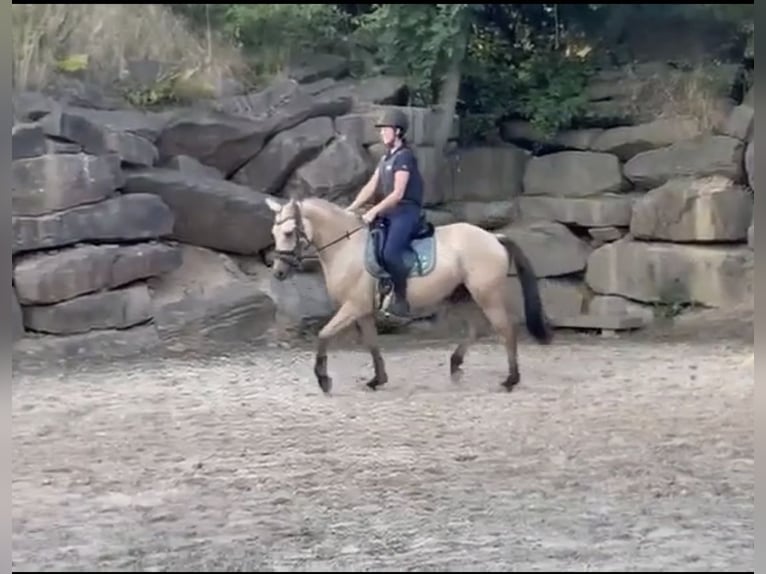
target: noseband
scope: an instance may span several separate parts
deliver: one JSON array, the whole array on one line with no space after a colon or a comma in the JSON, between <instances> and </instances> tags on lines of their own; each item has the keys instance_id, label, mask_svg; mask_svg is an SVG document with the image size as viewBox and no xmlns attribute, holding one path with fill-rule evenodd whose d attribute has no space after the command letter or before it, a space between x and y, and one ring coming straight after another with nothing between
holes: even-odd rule
<instances>
[{"instance_id":1,"label":"noseband","mask_svg":"<svg viewBox=\"0 0 766 574\"><path fill-rule=\"evenodd\" d=\"M343 234L322 247L318 247L306 234L302 216L300 209L297 204L294 206L295 214L275 222L278 226L290 220L294 220L296 224L295 230L297 235L295 245L292 250L281 250L275 249L273 252L276 258L281 260L291 267L296 268L300 267L303 261L303 244L302 240L316 248L317 253L322 251L341 241L348 239L356 232L367 226L363 224Z\"/></svg>"}]
</instances>

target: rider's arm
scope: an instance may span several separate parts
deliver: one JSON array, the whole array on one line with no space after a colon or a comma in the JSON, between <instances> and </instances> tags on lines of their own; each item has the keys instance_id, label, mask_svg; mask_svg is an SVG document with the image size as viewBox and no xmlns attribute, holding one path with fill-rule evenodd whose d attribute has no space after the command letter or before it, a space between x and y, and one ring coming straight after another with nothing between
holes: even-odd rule
<instances>
[{"instance_id":1,"label":"rider's arm","mask_svg":"<svg viewBox=\"0 0 766 574\"><path fill-rule=\"evenodd\" d=\"M378 166L375 170L369 181L365 185L351 204L346 208L349 210L355 210L369 201L375 192L377 188L379 180L379 172L380 168Z\"/></svg>"},{"instance_id":2,"label":"rider's arm","mask_svg":"<svg viewBox=\"0 0 766 574\"><path fill-rule=\"evenodd\" d=\"M413 169L413 157L411 151L407 150L400 153L394 161L393 167L394 175L394 187L392 193L390 194L370 210L373 215L377 215L395 206L403 198L409 179L411 170Z\"/></svg>"}]
</instances>

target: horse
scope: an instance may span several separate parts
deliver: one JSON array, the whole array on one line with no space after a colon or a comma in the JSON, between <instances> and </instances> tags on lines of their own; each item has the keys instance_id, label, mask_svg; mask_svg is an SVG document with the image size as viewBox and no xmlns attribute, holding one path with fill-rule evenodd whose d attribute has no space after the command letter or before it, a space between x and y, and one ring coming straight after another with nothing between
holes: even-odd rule
<instances>
[{"instance_id":1,"label":"horse","mask_svg":"<svg viewBox=\"0 0 766 574\"><path fill-rule=\"evenodd\" d=\"M272 274L277 281L284 281L304 260L304 246L314 246L329 294L338 311L318 332L314 370L319 386L326 395L330 393L333 384L327 368L327 353L329 341L347 328L355 326L372 357L374 373L366 385L374 391L389 381L378 343L375 316L378 310L376 303L381 294L380 282L388 277L380 264L378 245L379 231L365 224L358 215L324 199L316 197L283 199L268 197L265 202L274 213L272 232L274 243ZM481 309L493 328L503 339L507 355L508 375L500 384L510 392L520 381L517 353L517 336L511 314L506 282L513 261L522 289L527 330L539 344L549 344L554 337L544 310L534 269L523 251L510 239L465 222L434 226L429 223L421 236L412 240L406 260L409 268L407 296L412 312L450 302L473 300ZM450 375L459 374L468 346L476 339L476 330L471 324L470 333L450 355Z\"/></svg>"}]
</instances>

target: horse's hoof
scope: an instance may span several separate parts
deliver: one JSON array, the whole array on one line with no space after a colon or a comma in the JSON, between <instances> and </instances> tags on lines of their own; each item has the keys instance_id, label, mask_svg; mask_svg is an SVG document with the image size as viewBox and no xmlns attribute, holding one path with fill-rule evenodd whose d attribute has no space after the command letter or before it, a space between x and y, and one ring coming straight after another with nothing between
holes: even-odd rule
<instances>
[{"instance_id":1,"label":"horse's hoof","mask_svg":"<svg viewBox=\"0 0 766 574\"><path fill-rule=\"evenodd\" d=\"M453 354L450 358L450 374L454 376L460 373L461 369L464 359L461 355Z\"/></svg>"},{"instance_id":2,"label":"horse's hoof","mask_svg":"<svg viewBox=\"0 0 766 574\"><path fill-rule=\"evenodd\" d=\"M373 391L378 390L378 388L384 385L386 381L381 381L376 378L372 379L366 383L366 386Z\"/></svg>"},{"instance_id":3,"label":"horse's hoof","mask_svg":"<svg viewBox=\"0 0 766 574\"><path fill-rule=\"evenodd\" d=\"M332 380L329 376L325 375L320 375L316 378L318 378L318 383L321 389L325 394L329 394L332 388Z\"/></svg>"},{"instance_id":4,"label":"horse's hoof","mask_svg":"<svg viewBox=\"0 0 766 574\"><path fill-rule=\"evenodd\" d=\"M515 386L519 383L520 379L517 377L511 377L509 376L502 384L502 385L505 389L507 392L511 392Z\"/></svg>"}]
</instances>

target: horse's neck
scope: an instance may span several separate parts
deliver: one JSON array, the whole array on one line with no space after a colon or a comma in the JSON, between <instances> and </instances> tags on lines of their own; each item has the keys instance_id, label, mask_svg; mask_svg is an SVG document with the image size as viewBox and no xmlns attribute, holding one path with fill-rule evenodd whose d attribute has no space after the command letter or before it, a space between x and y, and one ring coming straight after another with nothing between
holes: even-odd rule
<instances>
[{"instance_id":1,"label":"horse's neck","mask_svg":"<svg viewBox=\"0 0 766 574\"><path fill-rule=\"evenodd\" d=\"M313 241L316 247L320 261L326 269L330 267L337 256L352 244L356 244L366 233L362 221L344 213L338 213L327 207L323 208L308 202L304 205L304 212L311 222L314 236Z\"/></svg>"}]
</instances>

